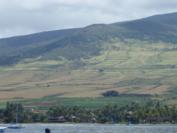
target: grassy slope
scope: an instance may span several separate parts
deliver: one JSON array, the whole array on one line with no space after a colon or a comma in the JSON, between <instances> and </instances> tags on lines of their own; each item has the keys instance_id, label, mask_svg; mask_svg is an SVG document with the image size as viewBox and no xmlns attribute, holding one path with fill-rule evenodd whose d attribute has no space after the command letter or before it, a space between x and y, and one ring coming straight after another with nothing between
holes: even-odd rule
<instances>
[{"instance_id":1,"label":"grassy slope","mask_svg":"<svg viewBox=\"0 0 177 133\"><path fill-rule=\"evenodd\" d=\"M61 98L57 96L47 96L49 97L45 97L37 99L15 100L17 101L15 102L21 103L27 108L31 108L39 110L46 110L51 107L59 105L61 106L65 106L69 107L78 106L88 108L99 108L108 105L116 105L120 107L123 106L125 106L131 103L145 104L151 101L152 101L151 97L146 97L128 96L123 96L112 98L105 98L101 97L97 98ZM5 108L6 104L6 102L5 101L1 101L0 104L0 108ZM12 101L13 103L13 100Z\"/></svg>"},{"instance_id":2,"label":"grassy slope","mask_svg":"<svg viewBox=\"0 0 177 133\"><path fill-rule=\"evenodd\" d=\"M25 36L2 39L0 39L0 100L3 101L18 99L26 99L45 100L47 95L49 101L53 101L53 97L67 103L64 99L69 98L69 103L72 103L74 97L76 101L84 100L87 97L91 97L95 98L100 97L102 93L108 90L115 90L120 92L118 93L135 94L149 94L156 98L172 104L176 103L177 87L176 79L177 77L177 62L176 58L177 54L177 29L176 27L177 23L176 19L177 13L154 16L143 19L132 21L105 25L105 24L92 25L84 28L63 30L39 33ZM108 101L96 99L97 100L88 100L92 103L103 101L102 103L109 103ZM131 103L131 98L127 100ZM5 65L14 65L9 67ZM84 98L78 100L77 98ZM115 98L113 101L117 101Z\"/></svg>"},{"instance_id":3,"label":"grassy slope","mask_svg":"<svg viewBox=\"0 0 177 133\"><path fill-rule=\"evenodd\" d=\"M102 92L109 90L116 90L121 93L132 94L144 94L159 95L159 98L174 104L176 93L177 63L176 59L177 53L175 45L161 43L151 44L147 42L129 40L129 43L116 42L102 45L102 50L100 56L94 56L88 59L82 59L82 62L75 61L69 61L65 59L59 60L42 61L38 59L28 59L12 67L1 67L0 72L0 97L3 101L20 98L42 98L47 96L52 100L52 96L56 96L59 98L88 97L100 97ZM130 103L131 99L129 99Z\"/></svg>"},{"instance_id":4,"label":"grassy slope","mask_svg":"<svg viewBox=\"0 0 177 133\"><path fill-rule=\"evenodd\" d=\"M175 18L177 17L177 13L171 13L169 14L158 15L150 17L132 21L110 24L96 24L81 28L45 32L28 35L15 37L10 38L0 39L0 66L12 65L17 63L28 58L40 58L44 60L59 60L62 58L69 60L79 60L82 58L88 58L91 56L98 56L101 51L100 46L101 48L103 43L107 43L113 40L118 39L123 41L126 39L136 39L136 40L156 42L161 41L168 43L177 43L177 22Z\"/></svg>"}]
</instances>

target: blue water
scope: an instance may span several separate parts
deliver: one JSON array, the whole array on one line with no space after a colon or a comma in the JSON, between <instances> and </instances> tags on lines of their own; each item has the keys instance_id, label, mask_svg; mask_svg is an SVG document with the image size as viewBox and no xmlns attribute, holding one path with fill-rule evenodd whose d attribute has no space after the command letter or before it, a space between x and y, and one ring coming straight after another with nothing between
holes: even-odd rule
<instances>
[{"instance_id":1,"label":"blue water","mask_svg":"<svg viewBox=\"0 0 177 133\"><path fill-rule=\"evenodd\" d=\"M132 125L128 126L124 125L108 125L90 124L27 124L22 126L24 126L24 128L20 129L8 129L4 132L7 133L45 133L45 128L49 128L51 129L51 133L177 133L177 126L175 125Z\"/></svg>"}]
</instances>

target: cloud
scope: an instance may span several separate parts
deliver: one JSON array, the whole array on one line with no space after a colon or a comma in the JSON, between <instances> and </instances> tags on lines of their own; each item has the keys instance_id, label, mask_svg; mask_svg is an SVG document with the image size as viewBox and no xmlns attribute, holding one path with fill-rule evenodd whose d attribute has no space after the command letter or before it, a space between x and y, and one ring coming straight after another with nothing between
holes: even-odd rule
<instances>
[{"instance_id":1,"label":"cloud","mask_svg":"<svg viewBox=\"0 0 177 133\"><path fill-rule=\"evenodd\" d=\"M80 27L95 23L109 23L128 20L135 19L152 15L162 13L177 11L177 1L173 0L167 0L169 1L163 0L1 0L0 3L0 37L4 37L30 33L43 31L50 30L62 29L67 28Z\"/></svg>"}]
</instances>

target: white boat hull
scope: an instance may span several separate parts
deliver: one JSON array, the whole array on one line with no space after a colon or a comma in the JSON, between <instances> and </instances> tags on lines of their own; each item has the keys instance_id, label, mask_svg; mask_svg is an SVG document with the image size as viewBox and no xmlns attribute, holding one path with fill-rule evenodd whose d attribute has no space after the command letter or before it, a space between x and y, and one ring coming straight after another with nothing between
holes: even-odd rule
<instances>
[{"instance_id":1,"label":"white boat hull","mask_svg":"<svg viewBox=\"0 0 177 133\"><path fill-rule=\"evenodd\" d=\"M21 129L22 127L22 126L18 124L14 124L7 127L10 129Z\"/></svg>"}]
</instances>

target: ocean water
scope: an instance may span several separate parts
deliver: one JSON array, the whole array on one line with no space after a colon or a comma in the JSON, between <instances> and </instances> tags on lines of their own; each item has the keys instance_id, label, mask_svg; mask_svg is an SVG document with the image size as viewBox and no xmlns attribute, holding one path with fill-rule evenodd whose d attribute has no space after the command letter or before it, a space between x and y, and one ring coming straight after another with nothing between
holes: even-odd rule
<instances>
[{"instance_id":1,"label":"ocean water","mask_svg":"<svg viewBox=\"0 0 177 133\"><path fill-rule=\"evenodd\" d=\"M45 128L47 128L51 129L51 133L177 133L177 125L129 125L131 126L123 125L110 125L92 124L26 124L22 126L25 128L19 129L7 129L6 128L5 133L45 133Z\"/></svg>"}]
</instances>

